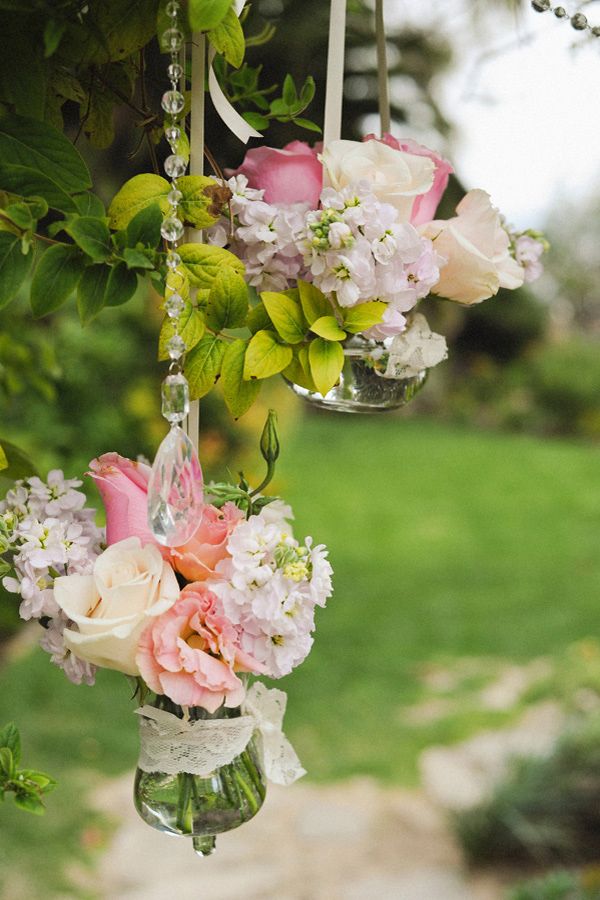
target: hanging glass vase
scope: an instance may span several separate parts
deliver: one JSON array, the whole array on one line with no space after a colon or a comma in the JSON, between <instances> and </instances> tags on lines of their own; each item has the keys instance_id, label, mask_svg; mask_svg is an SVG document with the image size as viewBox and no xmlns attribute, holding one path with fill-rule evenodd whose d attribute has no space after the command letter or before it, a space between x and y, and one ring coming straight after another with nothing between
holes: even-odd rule
<instances>
[{"instance_id":1,"label":"hanging glass vase","mask_svg":"<svg viewBox=\"0 0 600 900\"><path fill-rule=\"evenodd\" d=\"M238 743L240 751L228 762L197 775L198 764L186 757L189 750L185 731L179 744L174 745L172 733L166 739L158 711L154 722L148 706L139 711L142 717L140 762L135 776L134 801L138 813L147 824L164 833L191 837L194 850L200 856L208 856L214 851L216 835L236 828L253 818L262 806L266 793L266 783L254 736L248 741L242 730L236 736L234 720L240 717L241 709L220 707L213 715L198 706L184 710L164 697L159 697L154 708L177 717L185 728L195 730L196 725L206 725L207 740L221 745L224 739L230 748ZM168 771L147 771L153 758ZM148 740L154 743L148 752ZM223 731L224 720L230 720Z\"/></svg>"},{"instance_id":2,"label":"hanging glass vase","mask_svg":"<svg viewBox=\"0 0 600 900\"><path fill-rule=\"evenodd\" d=\"M424 385L427 377L427 369L423 369L416 374L405 377L385 377L388 366L389 354L382 343L359 336L355 336L345 342L344 349L345 362L338 383L324 396L316 391L312 391L289 381L286 382L296 394L315 406L347 413L369 413L397 409L407 404Z\"/></svg>"}]
</instances>

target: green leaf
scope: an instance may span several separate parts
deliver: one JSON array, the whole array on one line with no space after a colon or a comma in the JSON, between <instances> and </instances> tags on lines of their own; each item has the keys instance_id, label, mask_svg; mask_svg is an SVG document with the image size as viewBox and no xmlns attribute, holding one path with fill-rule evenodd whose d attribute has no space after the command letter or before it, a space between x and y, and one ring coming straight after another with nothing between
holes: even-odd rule
<instances>
[{"instance_id":1,"label":"green leaf","mask_svg":"<svg viewBox=\"0 0 600 900\"><path fill-rule=\"evenodd\" d=\"M385 302L377 301L369 301L353 307L341 309L343 317L345 329L349 332L355 334L359 333L381 322L386 306Z\"/></svg>"},{"instance_id":2,"label":"green leaf","mask_svg":"<svg viewBox=\"0 0 600 900\"><path fill-rule=\"evenodd\" d=\"M79 214L83 216L92 216L102 218L106 215L104 205L98 196L90 192L86 192L81 194L75 195L72 199L76 205Z\"/></svg>"},{"instance_id":3,"label":"green leaf","mask_svg":"<svg viewBox=\"0 0 600 900\"><path fill-rule=\"evenodd\" d=\"M0 157L0 189L26 197L41 197L52 207L66 213L77 212L77 207L73 199L68 192L52 178L27 166L7 163Z\"/></svg>"},{"instance_id":4,"label":"green leaf","mask_svg":"<svg viewBox=\"0 0 600 900\"><path fill-rule=\"evenodd\" d=\"M178 178L177 185L183 196L179 205L182 221L193 226L198 229L206 228L215 223L221 214L221 204L215 203L215 190L221 190L214 179L204 176L195 176L189 175Z\"/></svg>"},{"instance_id":5,"label":"green leaf","mask_svg":"<svg viewBox=\"0 0 600 900\"><path fill-rule=\"evenodd\" d=\"M96 262L103 262L110 256L111 252L109 228L102 219L89 216L82 216L72 220L65 229L75 242L83 251L87 255Z\"/></svg>"},{"instance_id":6,"label":"green leaf","mask_svg":"<svg viewBox=\"0 0 600 900\"><path fill-rule=\"evenodd\" d=\"M312 121L308 119L301 117L293 117L293 123L307 130L318 133L322 133L322 129L319 125Z\"/></svg>"},{"instance_id":7,"label":"green leaf","mask_svg":"<svg viewBox=\"0 0 600 900\"><path fill-rule=\"evenodd\" d=\"M14 801L16 806L21 809L37 815L42 815L45 811L44 805L37 792L33 791L19 791L15 796Z\"/></svg>"},{"instance_id":8,"label":"green leaf","mask_svg":"<svg viewBox=\"0 0 600 900\"><path fill-rule=\"evenodd\" d=\"M274 332L267 330L260 330L251 338L246 352L243 377L247 380L252 379L263 379L282 372L291 363L293 352L291 347L282 345Z\"/></svg>"},{"instance_id":9,"label":"green leaf","mask_svg":"<svg viewBox=\"0 0 600 900\"><path fill-rule=\"evenodd\" d=\"M6 747L11 751L15 766L19 764L21 757L21 744L19 730L13 722L9 723L0 730L0 747Z\"/></svg>"},{"instance_id":10,"label":"green leaf","mask_svg":"<svg viewBox=\"0 0 600 900\"><path fill-rule=\"evenodd\" d=\"M3 166L10 165L22 166L44 175L53 180L67 193L81 192L91 187L91 177L85 162L78 151L62 132L50 125L28 118L6 114L0 117L0 156Z\"/></svg>"},{"instance_id":11,"label":"green leaf","mask_svg":"<svg viewBox=\"0 0 600 900\"><path fill-rule=\"evenodd\" d=\"M72 63L90 63L101 65L114 61L127 59L140 50L151 40L155 33L157 0L103 0L90 4L80 22L73 11L73 7L68 7L69 26L60 46L60 57Z\"/></svg>"},{"instance_id":12,"label":"green leaf","mask_svg":"<svg viewBox=\"0 0 600 900\"><path fill-rule=\"evenodd\" d=\"M112 267L108 279L104 299L104 305L108 307L114 307L123 305L131 299L135 293L137 288L137 276L135 272L128 269L125 264L120 263Z\"/></svg>"},{"instance_id":13,"label":"green leaf","mask_svg":"<svg viewBox=\"0 0 600 900\"><path fill-rule=\"evenodd\" d=\"M325 340L319 337L310 343L308 354L310 365L310 372L318 391L325 396L337 382L344 364L344 354L343 349L339 343Z\"/></svg>"},{"instance_id":14,"label":"green leaf","mask_svg":"<svg viewBox=\"0 0 600 900\"><path fill-rule=\"evenodd\" d=\"M310 327L313 332L328 341L340 341L346 339L346 332L341 329L334 315L327 315L315 320Z\"/></svg>"},{"instance_id":15,"label":"green leaf","mask_svg":"<svg viewBox=\"0 0 600 900\"><path fill-rule=\"evenodd\" d=\"M301 342L305 337L308 327L304 317L300 303L284 293L272 292L262 292L260 296L272 322L281 338L288 343L293 344Z\"/></svg>"},{"instance_id":16,"label":"green leaf","mask_svg":"<svg viewBox=\"0 0 600 900\"><path fill-rule=\"evenodd\" d=\"M76 247L64 245L54 245L45 251L35 271L31 285L30 300L34 316L39 317L51 313L63 305L75 289L80 279L84 269L83 259Z\"/></svg>"},{"instance_id":17,"label":"green leaf","mask_svg":"<svg viewBox=\"0 0 600 900\"><path fill-rule=\"evenodd\" d=\"M310 104L314 97L316 89L315 79L310 75L306 77L300 93L300 100L302 103L304 108Z\"/></svg>"},{"instance_id":18,"label":"green leaf","mask_svg":"<svg viewBox=\"0 0 600 900\"><path fill-rule=\"evenodd\" d=\"M225 348L224 342L216 336L208 335L200 340L187 357L185 368L185 373L189 383L191 399L198 399L204 396L211 390L219 376Z\"/></svg>"},{"instance_id":19,"label":"green leaf","mask_svg":"<svg viewBox=\"0 0 600 900\"><path fill-rule=\"evenodd\" d=\"M50 19L46 23L43 36L44 44L44 56L47 58L51 57L57 50L66 28L67 22Z\"/></svg>"},{"instance_id":20,"label":"green leaf","mask_svg":"<svg viewBox=\"0 0 600 900\"><path fill-rule=\"evenodd\" d=\"M8 468L3 468L0 472L0 480L5 482L8 481L12 484L16 480L38 474L36 467L32 460L18 447L10 442L2 439L2 448L8 463Z\"/></svg>"},{"instance_id":21,"label":"green leaf","mask_svg":"<svg viewBox=\"0 0 600 900\"><path fill-rule=\"evenodd\" d=\"M227 267L220 270L216 276L211 288L204 314L207 325L212 329L218 332L222 330L242 327L245 323L248 311L248 289L242 276L232 269Z\"/></svg>"},{"instance_id":22,"label":"green leaf","mask_svg":"<svg viewBox=\"0 0 600 900\"><path fill-rule=\"evenodd\" d=\"M2 446L0 444L0 471L4 470L4 469L8 468L8 460L5 452Z\"/></svg>"},{"instance_id":23,"label":"green leaf","mask_svg":"<svg viewBox=\"0 0 600 900\"><path fill-rule=\"evenodd\" d=\"M249 111L242 114L244 119L254 130L262 131L269 127L269 118L258 113Z\"/></svg>"},{"instance_id":24,"label":"green leaf","mask_svg":"<svg viewBox=\"0 0 600 900\"><path fill-rule=\"evenodd\" d=\"M92 319L96 317L103 307L110 273L110 267L102 265L95 265L86 268L78 283L77 292L77 304L79 315L82 325L87 325Z\"/></svg>"},{"instance_id":25,"label":"green leaf","mask_svg":"<svg viewBox=\"0 0 600 900\"><path fill-rule=\"evenodd\" d=\"M140 269L145 270L154 268L154 263L144 251L137 249L128 247L124 249L122 254L124 261L129 269Z\"/></svg>"},{"instance_id":26,"label":"green leaf","mask_svg":"<svg viewBox=\"0 0 600 900\"><path fill-rule=\"evenodd\" d=\"M3 102L9 101L15 112L41 120L45 115L46 68L36 26L32 28L30 22L20 16L3 16L0 26L2 37L2 46L4 51L0 56L0 85Z\"/></svg>"},{"instance_id":27,"label":"green leaf","mask_svg":"<svg viewBox=\"0 0 600 900\"><path fill-rule=\"evenodd\" d=\"M252 307L249 311L246 320L246 327L251 331L252 335L261 330L269 330L272 326L271 320L263 303L259 302L256 306Z\"/></svg>"},{"instance_id":28,"label":"green leaf","mask_svg":"<svg viewBox=\"0 0 600 900\"><path fill-rule=\"evenodd\" d=\"M286 379L310 391L316 391L317 389L310 373L308 358L308 347L305 345L294 348L294 356L290 364L282 373Z\"/></svg>"},{"instance_id":29,"label":"green leaf","mask_svg":"<svg viewBox=\"0 0 600 900\"><path fill-rule=\"evenodd\" d=\"M291 75L288 73L285 77L283 85L282 96L284 102L288 107L292 107L297 103L298 99L297 93L294 81Z\"/></svg>"},{"instance_id":30,"label":"green leaf","mask_svg":"<svg viewBox=\"0 0 600 900\"><path fill-rule=\"evenodd\" d=\"M194 348L203 337L205 332L204 320L199 310L188 301L179 318L178 332L185 342L186 352ZM167 342L175 333L175 324L171 318L165 317L162 324L159 339L159 346L158 359L162 361L168 359Z\"/></svg>"},{"instance_id":31,"label":"green leaf","mask_svg":"<svg viewBox=\"0 0 600 900\"><path fill-rule=\"evenodd\" d=\"M243 379L244 362L247 346L247 342L239 338L228 345L223 358L221 370L221 384L226 404L232 415L236 419L243 415L252 405L260 392L262 382L257 380L248 381Z\"/></svg>"},{"instance_id":32,"label":"green leaf","mask_svg":"<svg viewBox=\"0 0 600 900\"><path fill-rule=\"evenodd\" d=\"M32 229L34 225L34 220L30 204L23 202L17 202L9 205L2 211L4 215L9 217L12 222L20 229L24 231Z\"/></svg>"},{"instance_id":33,"label":"green leaf","mask_svg":"<svg viewBox=\"0 0 600 900\"><path fill-rule=\"evenodd\" d=\"M24 779L32 788L40 793L48 793L55 789L57 782L45 773L36 770L28 769L21 769L18 774L19 779Z\"/></svg>"},{"instance_id":34,"label":"green leaf","mask_svg":"<svg viewBox=\"0 0 600 900\"><path fill-rule=\"evenodd\" d=\"M157 203L162 213L166 214L170 207L167 197L170 190L170 183L160 176L152 174L140 174L127 181L114 197L108 209L110 227L116 230L125 228L137 213L152 204Z\"/></svg>"},{"instance_id":35,"label":"green leaf","mask_svg":"<svg viewBox=\"0 0 600 900\"><path fill-rule=\"evenodd\" d=\"M194 243L190 243L179 246L178 250L183 266L192 286L203 288L211 288L214 280L223 267L229 267L241 275L245 272L243 263L232 253L222 248L210 245Z\"/></svg>"},{"instance_id":36,"label":"green leaf","mask_svg":"<svg viewBox=\"0 0 600 900\"><path fill-rule=\"evenodd\" d=\"M189 20L192 31L207 31L215 29L226 16L232 4L232 0L189 0L188 9Z\"/></svg>"},{"instance_id":37,"label":"green leaf","mask_svg":"<svg viewBox=\"0 0 600 900\"><path fill-rule=\"evenodd\" d=\"M29 272L32 263L33 253L23 254L22 249L21 239L10 232L0 232L0 308L6 306L18 292L21 286Z\"/></svg>"},{"instance_id":38,"label":"green leaf","mask_svg":"<svg viewBox=\"0 0 600 900\"><path fill-rule=\"evenodd\" d=\"M163 219L163 214L159 205L157 202L153 202L139 211L129 222L126 229L127 246L135 248L140 244L154 248L159 244L161 237L161 227Z\"/></svg>"},{"instance_id":39,"label":"green leaf","mask_svg":"<svg viewBox=\"0 0 600 900\"><path fill-rule=\"evenodd\" d=\"M298 287L302 308L307 321L311 325L318 319L324 316L330 316L332 313L332 305L325 295L314 285L303 281L298 281Z\"/></svg>"},{"instance_id":40,"label":"green leaf","mask_svg":"<svg viewBox=\"0 0 600 900\"><path fill-rule=\"evenodd\" d=\"M235 68L239 68L243 62L245 50L245 40L243 30L234 8L231 7L217 27L209 31L208 38L213 47Z\"/></svg>"},{"instance_id":41,"label":"green leaf","mask_svg":"<svg viewBox=\"0 0 600 900\"><path fill-rule=\"evenodd\" d=\"M0 779L12 780L15 772L15 764L12 752L10 748L6 746L0 746Z\"/></svg>"}]
</instances>

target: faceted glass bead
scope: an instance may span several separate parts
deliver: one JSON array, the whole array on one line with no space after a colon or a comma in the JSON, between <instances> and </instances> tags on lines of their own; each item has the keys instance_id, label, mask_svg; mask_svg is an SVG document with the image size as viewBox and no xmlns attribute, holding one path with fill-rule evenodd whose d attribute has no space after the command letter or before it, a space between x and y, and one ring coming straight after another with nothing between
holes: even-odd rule
<instances>
[{"instance_id":1,"label":"faceted glass bead","mask_svg":"<svg viewBox=\"0 0 600 900\"><path fill-rule=\"evenodd\" d=\"M180 4L174 0L169 0L165 8L166 15L171 18L175 18L178 16L180 9Z\"/></svg>"},{"instance_id":2,"label":"faceted glass bead","mask_svg":"<svg viewBox=\"0 0 600 900\"><path fill-rule=\"evenodd\" d=\"M169 216L163 220L161 227L161 234L164 239L171 242L179 240L182 236L184 231L184 227L181 221L177 218L173 216Z\"/></svg>"},{"instance_id":3,"label":"faceted glass bead","mask_svg":"<svg viewBox=\"0 0 600 900\"><path fill-rule=\"evenodd\" d=\"M161 36L161 46L164 51L177 51L181 49L183 42L184 35L178 28L168 28Z\"/></svg>"},{"instance_id":4,"label":"faceted glass bead","mask_svg":"<svg viewBox=\"0 0 600 900\"><path fill-rule=\"evenodd\" d=\"M561 6L559 6L554 9L554 13L555 17L560 18L558 19L566 18L568 14L565 8Z\"/></svg>"},{"instance_id":5,"label":"faceted glass bead","mask_svg":"<svg viewBox=\"0 0 600 900\"><path fill-rule=\"evenodd\" d=\"M595 26L591 28L591 32L593 36L598 37L600 37L600 26Z\"/></svg>"},{"instance_id":6,"label":"faceted glass bead","mask_svg":"<svg viewBox=\"0 0 600 900\"><path fill-rule=\"evenodd\" d=\"M148 524L157 542L165 546L182 546L193 536L201 522L203 509L203 480L201 467L192 442L179 425L173 425L160 446L155 458L148 486Z\"/></svg>"},{"instance_id":7,"label":"faceted glass bead","mask_svg":"<svg viewBox=\"0 0 600 900\"><path fill-rule=\"evenodd\" d=\"M170 63L167 69L167 73L170 80L176 82L180 80L183 74L183 70L182 66L178 63Z\"/></svg>"},{"instance_id":8,"label":"faceted glass bead","mask_svg":"<svg viewBox=\"0 0 600 900\"><path fill-rule=\"evenodd\" d=\"M175 125L169 125L165 130L165 135L170 144L176 144L180 140L181 136L181 131L179 127Z\"/></svg>"},{"instance_id":9,"label":"faceted glass bead","mask_svg":"<svg viewBox=\"0 0 600 900\"><path fill-rule=\"evenodd\" d=\"M183 198L183 193L176 188L174 188L167 194L167 200L171 206L176 207L180 202Z\"/></svg>"},{"instance_id":10,"label":"faceted glass bead","mask_svg":"<svg viewBox=\"0 0 600 900\"><path fill-rule=\"evenodd\" d=\"M174 251L170 251L166 261L167 267L174 270L181 264L181 258L179 254Z\"/></svg>"},{"instance_id":11,"label":"faceted glass bead","mask_svg":"<svg viewBox=\"0 0 600 900\"><path fill-rule=\"evenodd\" d=\"M164 111L173 115L177 115L183 111L185 104L185 98L181 92L175 90L171 90L164 93L162 97L161 104Z\"/></svg>"},{"instance_id":12,"label":"faceted glass bead","mask_svg":"<svg viewBox=\"0 0 600 900\"><path fill-rule=\"evenodd\" d=\"M532 0L531 6L532 4L533 9L539 12L543 12L549 10L551 6L551 0Z\"/></svg>"},{"instance_id":13,"label":"faceted glass bead","mask_svg":"<svg viewBox=\"0 0 600 900\"><path fill-rule=\"evenodd\" d=\"M588 25L588 21L585 15L581 13L577 13L572 16L570 21L572 27L576 30L585 30Z\"/></svg>"},{"instance_id":14,"label":"faceted glass bead","mask_svg":"<svg viewBox=\"0 0 600 900\"><path fill-rule=\"evenodd\" d=\"M177 154L171 154L166 159L164 165L165 171L169 177L176 178L184 175L187 165L185 158Z\"/></svg>"},{"instance_id":15,"label":"faceted glass bead","mask_svg":"<svg viewBox=\"0 0 600 900\"><path fill-rule=\"evenodd\" d=\"M165 303L165 307L168 317L175 318L181 315L185 307L185 302L179 293L173 292L168 298Z\"/></svg>"},{"instance_id":16,"label":"faceted glass bead","mask_svg":"<svg viewBox=\"0 0 600 900\"><path fill-rule=\"evenodd\" d=\"M167 341L167 351L170 358L175 360L181 357L185 351L185 343L183 339L180 335L176 334Z\"/></svg>"},{"instance_id":17,"label":"faceted glass bead","mask_svg":"<svg viewBox=\"0 0 600 900\"><path fill-rule=\"evenodd\" d=\"M180 373L176 374L169 374L163 382L161 390L162 400L162 416L173 425L181 422L189 412L189 388L187 380L183 374Z\"/></svg>"}]
</instances>

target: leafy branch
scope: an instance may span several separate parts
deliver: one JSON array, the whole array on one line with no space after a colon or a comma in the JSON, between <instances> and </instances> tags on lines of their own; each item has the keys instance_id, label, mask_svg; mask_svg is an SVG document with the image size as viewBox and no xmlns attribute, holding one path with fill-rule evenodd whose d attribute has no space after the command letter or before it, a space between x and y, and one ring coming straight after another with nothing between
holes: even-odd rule
<instances>
[{"instance_id":1,"label":"leafy branch","mask_svg":"<svg viewBox=\"0 0 600 900\"><path fill-rule=\"evenodd\" d=\"M19 768L21 757L21 743L19 731L12 722L0 730L0 801L3 801L8 793L14 794L14 801L16 806L31 813L40 815L45 812L43 797L57 786L54 779L42 772L31 769Z\"/></svg>"}]
</instances>

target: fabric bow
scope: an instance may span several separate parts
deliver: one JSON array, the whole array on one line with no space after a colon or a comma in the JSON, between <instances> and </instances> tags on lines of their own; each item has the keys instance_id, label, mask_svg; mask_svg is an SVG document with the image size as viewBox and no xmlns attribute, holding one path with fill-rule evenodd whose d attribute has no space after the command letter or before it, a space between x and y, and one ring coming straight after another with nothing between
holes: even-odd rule
<instances>
[{"instance_id":1,"label":"fabric bow","mask_svg":"<svg viewBox=\"0 0 600 900\"><path fill-rule=\"evenodd\" d=\"M268 689L261 682L256 682L247 693L246 699L243 705L243 711L252 718L259 735L265 774L272 783L288 786L307 773L282 729L287 700L286 692L276 689Z\"/></svg>"}]
</instances>

